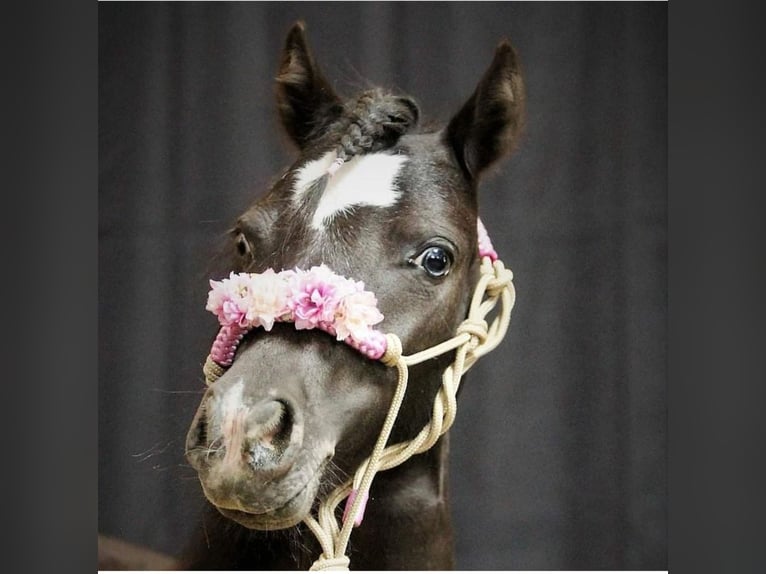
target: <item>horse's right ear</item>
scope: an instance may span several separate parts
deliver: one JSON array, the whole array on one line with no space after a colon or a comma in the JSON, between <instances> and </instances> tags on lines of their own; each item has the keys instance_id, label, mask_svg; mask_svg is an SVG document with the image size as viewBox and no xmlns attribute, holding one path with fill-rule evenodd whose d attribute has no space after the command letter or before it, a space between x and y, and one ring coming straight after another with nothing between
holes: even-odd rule
<instances>
[{"instance_id":1,"label":"horse's right ear","mask_svg":"<svg viewBox=\"0 0 766 574\"><path fill-rule=\"evenodd\" d=\"M279 70L276 80L276 91L278 110L283 125L291 139L302 149L316 136L322 133L322 129L337 119L342 114L342 103L332 88L322 75L315 63L307 43L303 22L296 22L289 31L282 54Z\"/></svg>"},{"instance_id":2,"label":"horse's right ear","mask_svg":"<svg viewBox=\"0 0 766 574\"><path fill-rule=\"evenodd\" d=\"M469 99L449 123L446 132L447 143L452 148L456 158L468 177L475 180L484 170L501 157L510 152L516 143L523 126L525 105L525 92L521 69L514 49L506 40L497 46L492 62Z\"/></svg>"}]
</instances>

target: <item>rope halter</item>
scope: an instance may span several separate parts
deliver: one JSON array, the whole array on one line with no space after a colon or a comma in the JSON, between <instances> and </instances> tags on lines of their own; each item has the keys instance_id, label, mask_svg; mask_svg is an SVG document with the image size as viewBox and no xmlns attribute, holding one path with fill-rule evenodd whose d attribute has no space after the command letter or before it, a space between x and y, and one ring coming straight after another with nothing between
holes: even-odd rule
<instances>
[{"instance_id":1,"label":"rope halter","mask_svg":"<svg viewBox=\"0 0 766 574\"><path fill-rule=\"evenodd\" d=\"M335 275L322 265L307 271L269 272L262 274L231 274L230 278L221 282L212 281L207 309L217 314L222 325L203 369L208 386L218 379L233 361L237 346L248 330L259 325L269 331L276 321L293 321L298 329L319 328L350 345L368 357L398 370L398 381L388 412L371 454L357 469L352 479L339 486L319 505L316 517L309 516L303 520L321 544L322 553L310 570L348 570L350 562L346 554L352 528L361 524L371 485L376 473L398 466L413 456L427 451L448 431L455 419L457 406L456 397L462 376L483 356L498 346L507 332L515 299L512 271L499 260L482 223L478 220L480 275L465 320L457 327L455 336L434 346L410 355L403 355L401 341L396 334L383 334L372 327L384 318L378 313L374 296L363 288L363 284ZM455 360L444 370L441 386L434 400L430 422L412 440L386 446L407 389L409 367L453 351ZM336 517L336 509L345 500L345 506L340 525ZM500 304L499 308L491 323L487 324L487 316ZM257 287L265 288L264 292L252 292Z\"/></svg>"}]
</instances>

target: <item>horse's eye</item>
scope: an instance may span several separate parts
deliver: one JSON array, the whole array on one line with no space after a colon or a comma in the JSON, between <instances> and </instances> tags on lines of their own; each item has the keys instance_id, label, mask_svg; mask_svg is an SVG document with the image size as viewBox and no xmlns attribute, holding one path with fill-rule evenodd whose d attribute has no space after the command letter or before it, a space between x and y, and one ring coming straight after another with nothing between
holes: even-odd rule
<instances>
[{"instance_id":1,"label":"horse's eye","mask_svg":"<svg viewBox=\"0 0 766 574\"><path fill-rule=\"evenodd\" d=\"M236 249L240 256L245 257L251 257L252 255L251 247L249 242L244 234L240 232L236 237Z\"/></svg>"},{"instance_id":2,"label":"horse's eye","mask_svg":"<svg viewBox=\"0 0 766 574\"><path fill-rule=\"evenodd\" d=\"M438 246L429 246L412 262L421 266L429 276L436 278L446 276L450 269L452 262L452 256L445 248Z\"/></svg>"}]
</instances>

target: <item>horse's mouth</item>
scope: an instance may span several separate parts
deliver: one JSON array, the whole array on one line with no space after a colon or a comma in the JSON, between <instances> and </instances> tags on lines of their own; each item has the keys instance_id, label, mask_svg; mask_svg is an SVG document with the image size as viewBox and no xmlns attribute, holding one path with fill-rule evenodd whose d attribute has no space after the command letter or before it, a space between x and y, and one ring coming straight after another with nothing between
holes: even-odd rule
<instances>
[{"instance_id":1,"label":"horse's mouth","mask_svg":"<svg viewBox=\"0 0 766 574\"><path fill-rule=\"evenodd\" d=\"M305 484L292 493L282 502L272 503L267 506L261 505L256 509L244 504L233 504L217 500L206 492L206 496L219 512L228 518L248 528L255 530L277 530L291 527L300 523L310 512L316 498L325 467L329 459L326 459L316 470Z\"/></svg>"},{"instance_id":2,"label":"horse's mouth","mask_svg":"<svg viewBox=\"0 0 766 574\"><path fill-rule=\"evenodd\" d=\"M257 530L278 530L288 528L299 524L308 514L312 506L314 497L307 487L290 500L283 506L275 510L263 513L252 513L245 511L216 507L224 516L250 529Z\"/></svg>"}]
</instances>

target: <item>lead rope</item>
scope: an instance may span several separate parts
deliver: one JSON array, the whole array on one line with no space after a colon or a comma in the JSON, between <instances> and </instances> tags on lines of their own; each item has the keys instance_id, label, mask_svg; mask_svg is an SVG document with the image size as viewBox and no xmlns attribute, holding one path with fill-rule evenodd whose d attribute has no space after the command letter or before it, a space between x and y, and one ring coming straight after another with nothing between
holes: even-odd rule
<instances>
[{"instance_id":1,"label":"lead rope","mask_svg":"<svg viewBox=\"0 0 766 574\"><path fill-rule=\"evenodd\" d=\"M431 448L441 436L449 430L455 418L457 405L456 396L462 376L469 370L478 359L498 346L508 329L515 296L512 271L505 268L501 261L482 257L481 275L473 296L467 317L458 328L456 336L440 344L409 356L403 356L401 342L395 334L387 334L387 351L380 359L385 365L398 369L398 382L388 413L371 455L358 468L353 478L334 490L326 500L319 505L317 517L309 516L303 522L310 528L322 547L322 553L309 570L349 570L350 560L345 554L353 527L360 524L372 481L377 472L398 466L413 456ZM441 386L434 402L431 421L412 440L385 447L395 422L406 391L408 379L408 367L439 356L454 349L455 360L444 372ZM336 509L345 498L348 502L340 527L336 518ZM501 307L499 313L488 328L486 317L500 301Z\"/></svg>"}]
</instances>

